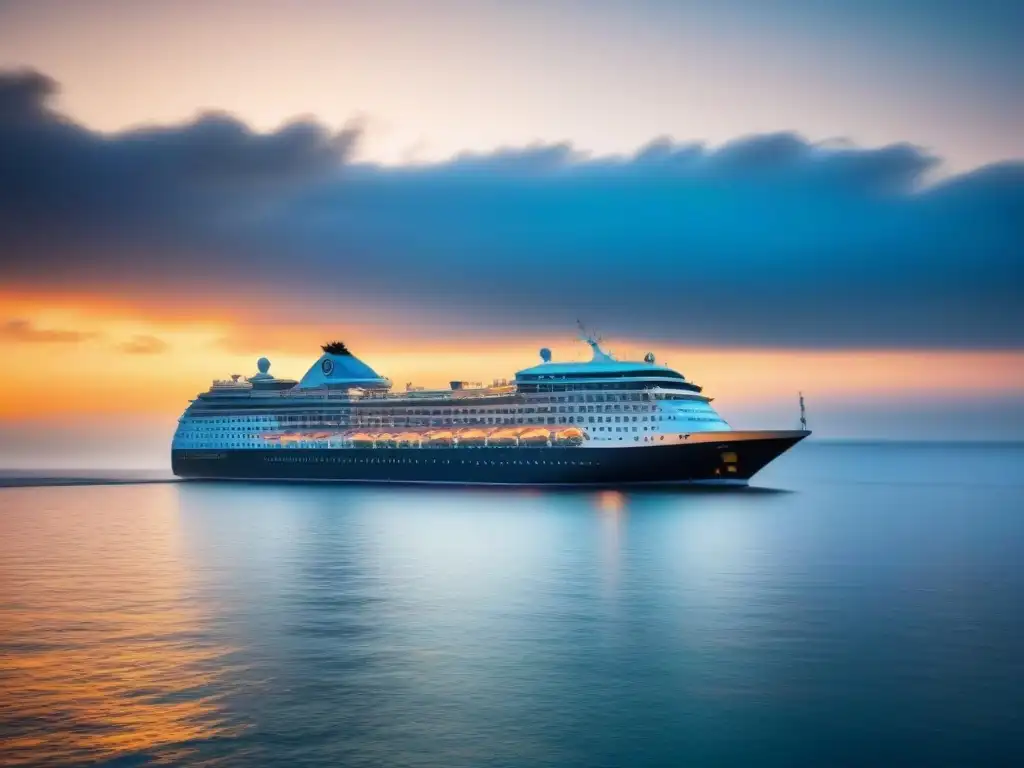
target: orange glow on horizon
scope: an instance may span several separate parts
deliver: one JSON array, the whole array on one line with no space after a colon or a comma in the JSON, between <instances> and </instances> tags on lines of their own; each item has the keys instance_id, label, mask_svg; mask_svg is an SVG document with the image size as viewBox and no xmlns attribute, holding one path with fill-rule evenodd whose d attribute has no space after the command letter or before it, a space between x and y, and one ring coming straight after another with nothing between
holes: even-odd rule
<instances>
[{"instance_id":1,"label":"orange glow on horizon","mask_svg":"<svg viewBox=\"0 0 1024 768\"><path fill-rule=\"evenodd\" d=\"M258 354L271 356L273 375L300 378L319 354L320 341L338 335L337 328L324 324L277 325L252 328L246 318L193 306L188 318L146 312L126 302L101 299L87 301L60 294L42 302L38 296L3 296L5 310L0 325L16 320L31 324L33 332L72 331L82 337L77 341L27 339L14 334L0 335L0 352L7 364L0 385L0 420L31 419L51 416L148 413L174 417L215 378L253 373ZM800 389L820 400L910 396L931 399L967 394L975 397L1020 394L1024 389L1024 353L1009 351L722 349L670 347L629 340L608 345L624 359L640 359L642 352L623 352L653 348L659 358L705 388L705 393L733 405L791 397ZM356 327L346 336L358 356L402 389L407 381L430 387L446 386L450 380L490 381L513 376L516 370L538 363L536 349L550 344L551 338L488 338L483 330L473 337L445 338L426 348L419 339L404 342L397 317L392 325L380 328ZM153 354L132 354L131 340L141 336L158 338L166 348ZM583 345L567 343L555 344L555 359L585 360L589 356Z\"/></svg>"}]
</instances>

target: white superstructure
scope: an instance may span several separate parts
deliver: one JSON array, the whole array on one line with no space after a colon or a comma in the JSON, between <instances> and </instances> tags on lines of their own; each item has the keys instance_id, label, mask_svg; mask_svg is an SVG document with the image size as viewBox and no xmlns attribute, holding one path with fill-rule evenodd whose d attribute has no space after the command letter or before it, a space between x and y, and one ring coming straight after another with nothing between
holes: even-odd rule
<instances>
[{"instance_id":1,"label":"white superstructure","mask_svg":"<svg viewBox=\"0 0 1024 768\"><path fill-rule=\"evenodd\" d=\"M549 350L541 350L542 363L519 371L512 383L498 382L488 387L470 386L454 381L449 389L392 391L391 382L357 359L339 341L324 346L324 353L298 382L273 378L266 357L259 361L259 373L247 379L218 382L192 402L179 421L172 448L185 450L384 447L549 445L574 444L583 447L634 447L686 440L691 434L731 430L699 388L673 369L657 364L649 353L643 361L618 361L602 349L598 341L588 337L593 359L586 362L553 362Z\"/></svg>"}]
</instances>

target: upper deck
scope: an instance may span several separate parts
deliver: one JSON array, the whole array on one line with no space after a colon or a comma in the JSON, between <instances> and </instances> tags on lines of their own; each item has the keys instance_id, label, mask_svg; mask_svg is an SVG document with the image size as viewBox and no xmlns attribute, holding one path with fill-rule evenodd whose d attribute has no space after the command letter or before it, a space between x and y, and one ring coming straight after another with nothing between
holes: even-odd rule
<instances>
[{"instance_id":1,"label":"upper deck","mask_svg":"<svg viewBox=\"0 0 1024 768\"><path fill-rule=\"evenodd\" d=\"M269 372L269 360L259 360L259 373L245 380L239 375L217 383L194 399L180 420L175 444L183 448L275 448L349 445L358 440L385 444L398 438L422 444L447 438L458 445L514 439L518 444L540 430L556 443L564 430L577 430L570 438L585 446L622 445L646 446L674 435L727 431L732 429L711 406L711 399L678 372L655 364L652 354L640 362L614 360L593 342L594 356L588 363L552 362L549 350L541 350L542 364L519 371L511 382L499 380L488 386L451 381L449 388L392 390L390 381L332 345L300 381L275 379Z\"/></svg>"},{"instance_id":2,"label":"upper deck","mask_svg":"<svg viewBox=\"0 0 1024 768\"><path fill-rule=\"evenodd\" d=\"M581 402L679 400L711 401L701 394L701 387L686 380L682 374L666 366L656 364L652 353L642 361L619 361L601 349L598 342L587 338L594 354L588 362L552 362L550 350L541 349L542 363L517 372L513 381L497 380L488 386L453 381L448 388L428 389L408 387L405 391L392 391L390 381L353 356L343 344L336 342L324 346L324 353L299 381L275 378L269 374L270 361L262 357L258 363L259 373L247 379L234 375L230 381L218 381L193 401L192 410L253 412L306 410L310 408L349 409L373 408L420 409L482 408L555 402Z\"/></svg>"}]
</instances>

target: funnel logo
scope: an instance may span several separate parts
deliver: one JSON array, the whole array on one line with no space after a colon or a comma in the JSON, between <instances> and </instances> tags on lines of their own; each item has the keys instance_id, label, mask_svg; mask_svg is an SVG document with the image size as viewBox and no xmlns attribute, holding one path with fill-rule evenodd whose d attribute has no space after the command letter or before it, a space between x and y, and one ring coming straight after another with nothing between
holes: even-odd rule
<instances>
[{"instance_id":1,"label":"funnel logo","mask_svg":"<svg viewBox=\"0 0 1024 768\"><path fill-rule=\"evenodd\" d=\"M323 360L321 367L324 375L329 376L333 373L334 369L334 362L328 358Z\"/></svg>"}]
</instances>

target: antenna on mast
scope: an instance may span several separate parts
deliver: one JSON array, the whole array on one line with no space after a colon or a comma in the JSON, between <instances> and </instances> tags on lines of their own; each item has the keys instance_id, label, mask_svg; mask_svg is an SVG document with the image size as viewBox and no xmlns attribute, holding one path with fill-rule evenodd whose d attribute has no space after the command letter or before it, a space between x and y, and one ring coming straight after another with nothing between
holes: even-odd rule
<instances>
[{"instance_id":1,"label":"antenna on mast","mask_svg":"<svg viewBox=\"0 0 1024 768\"><path fill-rule=\"evenodd\" d=\"M615 359L605 352L600 345L603 340L601 337L587 330L581 321L577 320L577 324L580 332L579 338L591 347L593 354L593 358L592 362L610 362Z\"/></svg>"},{"instance_id":2,"label":"antenna on mast","mask_svg":"<svg viewBox=\"0 0 1024 768\"><path fill-rule=\"evenodd\" d=\"M807 425L805 403L804 397L802 392L799 393L800 419L801 430L807 431Z\"/></svg>"},{"instance_id":3,"label":"antenna on mast","mask_svg":"<svg viewBox=\"0 0 1024 768\"><path fill-rule=\"evenodd\" d=\"M595 342L600 343L604 340L602 336L590 330L577 318L577 324L580 340L589 343Z\"/></svg>"}]
</instances>

